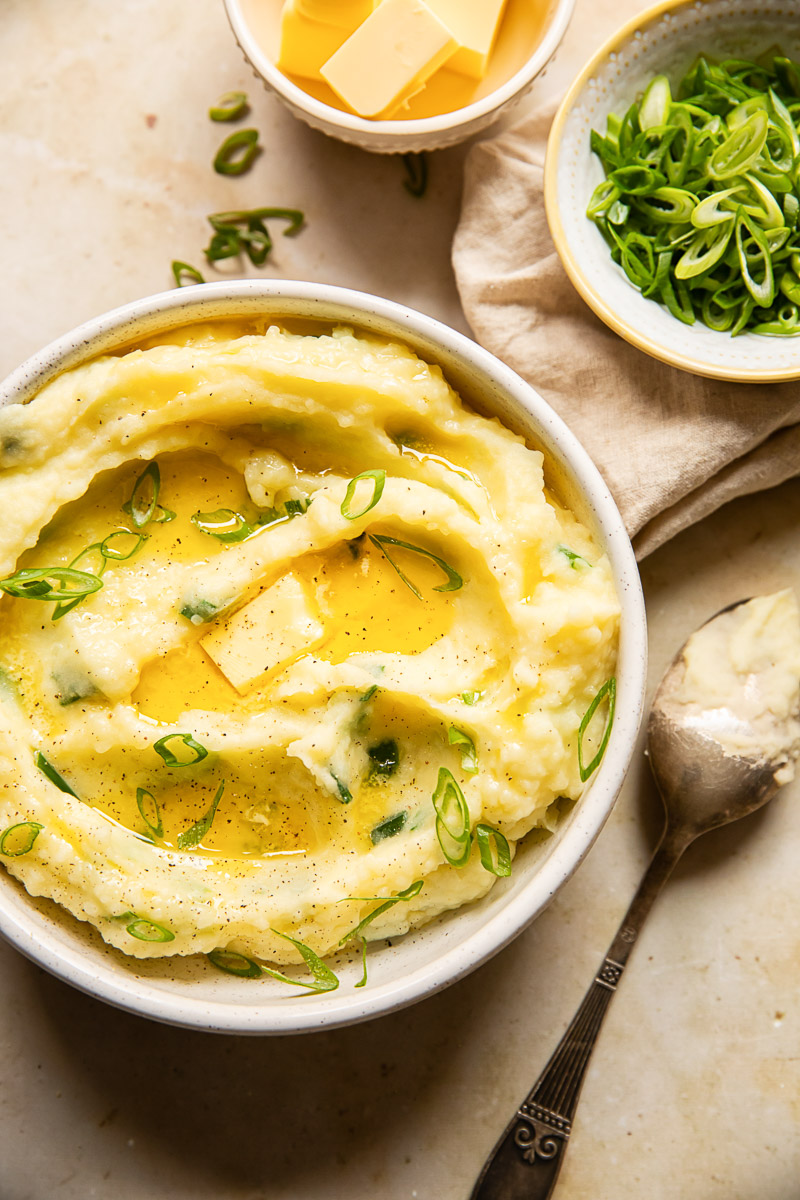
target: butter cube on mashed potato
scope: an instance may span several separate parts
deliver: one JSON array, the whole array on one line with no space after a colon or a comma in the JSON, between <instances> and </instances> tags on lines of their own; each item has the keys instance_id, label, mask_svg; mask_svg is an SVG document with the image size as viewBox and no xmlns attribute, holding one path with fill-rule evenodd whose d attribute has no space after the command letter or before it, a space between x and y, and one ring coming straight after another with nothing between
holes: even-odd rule
<instances>
[{"instance_id":1,"label":"butter cube on mashed potato","mask_svg":"<svg viewBox=\"0 0 800 1200\"><path fill-rule=\"evenodd\" d=\"M201 639L202 646L220 670L240 693L249 690L269 672L291 659L322 636L324 628L317 618L313 604L301 580L290 572L262 592L227 621Z\"/></svg>"}]
</instances>

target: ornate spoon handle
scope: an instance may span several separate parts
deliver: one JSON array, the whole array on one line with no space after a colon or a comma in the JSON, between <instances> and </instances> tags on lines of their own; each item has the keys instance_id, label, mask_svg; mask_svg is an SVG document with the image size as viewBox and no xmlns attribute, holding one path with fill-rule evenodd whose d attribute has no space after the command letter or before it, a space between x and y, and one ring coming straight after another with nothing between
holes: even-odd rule
<instances>
[{"instance_id":1,"label":"ornate spoon handle","mask_svg":"<svg viewBox=\"0 0 800 1200\"><path fill-rule=\"evenodd\" d=\"M631 951L653 902L691 838L672 836L668 829L658 847L604 960L581 1005L540 1077L515 1114L487 1161L469 1200L544 1200L551 1195L564 1155L585 1072L605 1015Z\"/></svg>"}]
</instances>

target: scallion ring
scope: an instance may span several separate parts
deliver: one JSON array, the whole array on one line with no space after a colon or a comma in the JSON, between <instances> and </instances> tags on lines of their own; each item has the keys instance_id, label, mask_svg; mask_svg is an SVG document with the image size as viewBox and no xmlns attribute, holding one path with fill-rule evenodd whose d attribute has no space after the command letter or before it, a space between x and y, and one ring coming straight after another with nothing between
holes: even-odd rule
<instances>
[{"instance_id":1,"label":"scallion ring","mask_svg":"<svg viewBox=\"0 0 800 1200\"><path fill-rule=\"evenodd\" d=\"M155 943L166 943L175 940L175 934L165 926L148 918L140 916L132 912L128 912L118 919L133 918L126 927L126 933L140 941Z\"/></svg>"},{"instance_id":2,"label":"scallion ring","mask_svg":"<svg viewBox=\"0 0 800 1200\"><path fill-rule=\"evenodd\" d=\"M310 947L289 935L272 928L271 932L288 941L295 946L304 960L312 975L313 979L311 983L295 979L266 966L261 968L265 973L278 980L288 984L305 988L310 991L320 993L336 990L340 984L338 978Z\"/></svg>"},{"instance_id":3,"label":"scallion ring","mask_svg":"<svg viewBox=\"0 0 800 1200\"><path fill-rule=\"evenodd\" d=\"M190 733L173 733L164 736L153 744L153 749L162 759L168 768L180 768L188 766L194 766L208 756L208 750L194 739ZM170 749L168 743L177 740L195 755L190 760L182 760Z\"/></svg>"},{"instance_id":4,"label":"scallion ring","mask_svg":"<svg viewBox=\"0 0 800 1200\"><path fill-rule=\"evenodd\" d=\"M238 977L255 979L263 976L263 968L257 961L238 952L222 949L217 949L208 953L206 957L218 970Z\"/></svg>"},{"instance_id":5,"label":"scallion ring","mask_svg":"<svg viewBox=\"0 0 800 1200\"><path fill-rule=\"evenodd\" d=\"M219 148L213 160L213 168L217 173L225 175L240 175L248 170L260 150L258 143L258 131L254 129L243 129L235 132L228 136Z\"/></svg>"},{"instance_id":6,"label":"scallion ring","mask_svg":"<svg viewBox=\"0 0 800 1200\"><path fill-rule=\"evenodd\" d=\"M220 96L215 105L211 106L208 113L210 120L217 122L225 122L235 120L245 114L248 109L247 95L240 91L231 91Z\"/></svg>"},{"instance_id":7,"label":"scallion ring","mask_svg":"<svg viewBox=\"0 0 800 1200\"><path fill-rule=\"evenodd\" d=\"M589 706L580 723L578 734L578 762L581 781L586 782L601 762L609 740L614 716L616 693L616 677L611 677L601 687ZM604 730L598 750L588 765L584 765L583 746L584 736L599 706L605 701L607 705L607 712Z\"/></svg>"},{"instance_id":8,"label":"scallion ring","mask_svg":"<svg viewBox=\"0 0 800 1200\"><path fill-rule=\"evenodd\" d=\"M437 785L432 797L436 818L436 835L447 862L456 867L463 867L469 859L471 847L470 830L470 814L463 792L452 774L447 768L441 767L438 774Z\"/></svg>"},{"instance_id":9,"label":"scallion ring","mask_svg":"<svg viewBox=\"0 0 800 1200\"><path fill-rule=\"evenodd\" d=\"M135 555L147 539L147 534L139 533L125 529L118 529L107 536L100 545L100 552L104 558L113 561L126 561ZM123 549L113 543L121 541ZM133 538L133 544L126 540Z\"/></svg>"},{"instance_id":10,"label":"scallion ring","mask_svg":"<svg viewBox=\"0 0 800 1200\"><path fill-rule=\"evenodd\" d=\"M340 509L342 516L351 521L362 517L377 505L383 493L386 480L386 471L382 469L371 469L360 473L349 481ZM360 511L352 512L351 506L358 482L371 480L373 484L373 492L370 500Z\"/></svg>"},{"instance_id":11,"label":"scallion ring","mask_svg":"<svg viewBox=\"0 0 800 1200\"><path fill-rule=\"evenodd\" d=\"M47 779L63 793L71 795L77 799L81 799L72 787L41 752L37 752L34 762L37 767Z\"/></svg>"},{"instance_id":12,"label":"scallion ring","mask_svg":"<svg viewBox=\"0 0 800 1200\"><path fill-rule=\"evenodd\" d=\"M469 773L477 773L479 769L476 747L472 737L463 730L452 725L448 730L448 740L450 745L455 745L460 748L462 769Z\"/></svg>"},{"instance_id":13,"label":"scallion ring","mask_svg":"<svg viewBox=\"0 0 800 1200\"><path fill-rule=\"evenodd\" d=\"M136 802L138 810L149 832L155 837L163 838L163 822L159 805L152 793L143 788L139 787L136 792Z\"/></svg>"},{"instance_id":14,"label":"scallion ring","mask_svg":"<svg viewBox=\"0 0 800 1200\"><path fill-rule=\"evenodd\" d=\"M9 857L18 857L28 853L32 848L37 838L44 827L41 823L34 821L26 821L13 824L5 829L0 838L0 854Z\"/></svg>"},{"instance_id":15,"label":"scallion ring","mask_svg":"<svg viewBox=\"0 0 800 1200\"><path fill-rule=\"evenodd\" d=\"M177 260L173 260L171 264L172 273L177 287L185 287L184 276L187 276L192 283L203 284L207 281L199 270L190 264Z\"/></svg>"},{"instance_id":16,"label":"scallion ring","mask_svg":"<svg viewBox=\"0 0 800 1200\"><path fill-rule=\"evenodd\" d=\"M478 823L475 828L475 837L478 847L482 866L491 873L499 877L507 877L511 875L511 856L509 844L504 835L494 827L484 823Z\"/></svg>"},{"instance_id":17,"label":"scallion ring","mask_svg":"<svg viewBox=\"0 0 800 1200\"><path fill-rule=\"evenodd\" d=\"M226 508L207 513L197 512L190 517L192 523L201 531L227 544L240 542L252 535L253 529L252 525L240 514L231 509Z\"/></svg>"},{"instance_id":18,"label":"scallion ring","mask_svg":"<svg viewBox=\"0 0 800 1200\"><path fill-rule=\"evenodd\" d=\"M103 586L101 578L93 574L68 567L55 567L38 569L23 569L10 576L0 580L0 591L15 597L46 602L63 602L66 596L69 600L80 599L97 591ZM51 581L57 581L60 586L56 588Z\"/></svg>"},{"instance_id":19,"label":"scallion ring","mask_svg":"<svg viewBox=\"0 0 800 1200\"><path fill-rule=\"evenodd\" d=\"M128 504L131 518L136 528L141 529L153 519L156 513L161 483L159 464L154 461L148 464L137 478Z\"/></svg>"}]
</instances>

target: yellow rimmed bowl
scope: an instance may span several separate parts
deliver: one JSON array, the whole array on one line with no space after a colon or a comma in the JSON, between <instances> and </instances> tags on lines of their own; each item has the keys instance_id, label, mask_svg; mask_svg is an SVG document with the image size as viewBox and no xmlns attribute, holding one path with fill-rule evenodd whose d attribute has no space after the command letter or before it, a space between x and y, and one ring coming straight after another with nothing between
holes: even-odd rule
<instances>
[{"instance_id":1,"label":"yellow rimmed bowl","mask_svg":"<svg viewBox=\"0 0 800 1200\"><path fill-rule=\"evenodd\" d=\"M584 300L611 329L646 353L677 368L708 377L740 382L763 383L800 379L800 336L776 337L751 333L736 335L714 331L699 322L686 326L655 301L644 298L612 260L609 249L597 226L585 214L593 190L604 177L602 165L590 148L592 128L605 135L608 114L623 115L655 75L665 74L675 86L699 54L718 60L733 57L755 58L778 45L786 56L800 58L800 6L793 0L665 0L626 24L591 58L571 86L554 119L549 138L545 166L545 206L552 237L567 274Z\"/></svg>"}]
</instances>

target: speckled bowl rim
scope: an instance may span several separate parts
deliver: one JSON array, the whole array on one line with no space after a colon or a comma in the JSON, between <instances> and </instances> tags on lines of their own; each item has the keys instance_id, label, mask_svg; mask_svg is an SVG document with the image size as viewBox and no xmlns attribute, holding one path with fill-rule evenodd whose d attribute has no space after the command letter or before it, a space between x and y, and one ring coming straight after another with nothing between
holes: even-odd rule
<instances>
[{"instance_id":1,"label":"speckled bowl rim","mask_svg":"<svg viewBox=\"0 0 800 1200\"><path fill-rule=\"evenodd\" d=\"M333 107L311 96L282 73L268 57L253 35L242 11L240 0L224 0L227 17L239 45L252 67L275 91L292 105L316 120L364 138L377 137L387 140L394 136L405 141L434 134L444 134L480 120L506 104L525 89L549 62L562 40L571 19L576 0L553 0L553 17L544 35L525 64L509 80L481 99L451 112L432 117L409 120L369 120Z\"/></svg>"},{"instance_id":2,"label":"speckled bowl rim","mask_svg":"<svg viewBox=\"0 0 800 1200\"><path fill-rule=\"evenodd\" d=\"M309 282L244 280L191 286L134 301L84 324L38 352L0 384L0 404L30 400L46 382L79 363L198 319L303 315L327 322L341 322L406 341L451 376L456 368L479 381L487 411L497 411L504 403L540 434L538 438L554 463L563 465L580 490L588 512L593 513L610 562L622 610L617 676L617 711L606 753L586 793L569 817L569 825L519 894L503 902L502 880L481 904L497 899L496 911L464 941L442 934L443 951L433 961L413 970L413 931L402 942L410 947L408 973L401 978L354 992L352 988L258 1007L172 994L142 978L131 980L110 956L102 958L42 934L42 921L28 906L22 886L10 878L0 881L0 934L29 958L71 985L127 1011L175 1025L217 1032L252 1034L283 1034L339 1027L392 1012L448 987L500 951L542 911L586 855L611 811L632 757L643 710L647 655L646 619L640 579L631 544L614 500L589 455L561 419L528 383L475 342L432 318L397 303L352 290Z\"/></svg>"},{"instance_id":3,"label":"speckled bowl rim","mask_svg":"<svg viewBox=\"0 0 800 1200\"><path fill-rule=\"evenodd\" d=\"M718 368L687 353L673 352L620 317L617 311L609 306L603 297L589 282L572 248L561 219L558 201L558 165L564 127L578 98L599 65L631 38L642 25L646 25L664 14L695 4L697 0L659 0L661 1L630 19L605 42L588 61L574 80L556 112L548 138L544 171L544 188L545 210L552 238L562 263L571 281L581 296L601 320L624 339L658 360L691 373L732 382L767 383L791 381L800 378L800 366L781 368Z\"/></svg>"}]
</instances>

